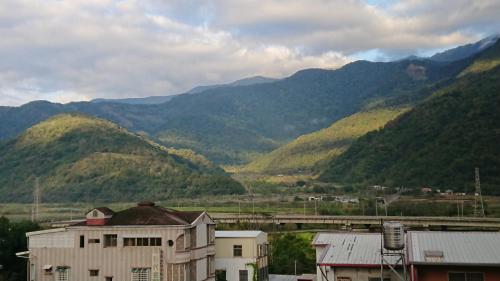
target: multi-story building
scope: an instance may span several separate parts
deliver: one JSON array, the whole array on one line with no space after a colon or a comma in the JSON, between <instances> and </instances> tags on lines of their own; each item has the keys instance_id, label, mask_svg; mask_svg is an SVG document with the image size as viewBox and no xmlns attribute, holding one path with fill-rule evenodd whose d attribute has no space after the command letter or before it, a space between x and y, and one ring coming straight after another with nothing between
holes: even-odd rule
<instances>
[{"instance_id":1,"label":"multi-story building","mask_svg":"<svg viewBox=\"0 0 500 281\"><path fill-rule=\"evenodd\" d=\"M204 212L182 212L160 207L150 202L143 202L134 207L118 212L114 212L107 208L97 208L87 212L85 221L66 227L27 233L28 241L29 281L86 281L190 281L215 280L215 222Z\"/></svg>"},{"instance_id":2,"label":"multi-story building","mask_svg":"<svg viewBox=\"0 0 500 281\"><path fill-rule=\"evenodd\" d=\"M267 234L261 231L215 231L216 243L216 258L215 262L217 281L250 281L254 280L263 281L269 280L268 273L268 249Z\"/></svg>"}]
</instances>

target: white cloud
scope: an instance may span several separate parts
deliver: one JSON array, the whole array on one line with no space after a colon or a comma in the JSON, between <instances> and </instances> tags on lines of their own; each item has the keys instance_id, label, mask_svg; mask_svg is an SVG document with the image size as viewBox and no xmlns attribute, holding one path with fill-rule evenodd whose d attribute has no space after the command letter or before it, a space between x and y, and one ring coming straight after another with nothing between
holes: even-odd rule
<instances>
[{"instance_id":1,"label":"white cloud","mask_svg":"<svg viewBox=\"0 0 500 281\"><path fill-rule=\"evenodd\" d=\"M395 4L369 5L360 1L288 0L240 1L122 0L73 0L69 1L3 0L0 4L0 104L17 105L37 98L60 102L91 99L99 97L114 98L174 94L198 85L227 82L252 75L283 77L303 68L313 67L336 68L348 62L359 53L375 50L383 57L392 57L432 49L448 47L478 39L499 28L500 4L496 1L426 1L404 0Z\"/></svg>"}]
</instances>

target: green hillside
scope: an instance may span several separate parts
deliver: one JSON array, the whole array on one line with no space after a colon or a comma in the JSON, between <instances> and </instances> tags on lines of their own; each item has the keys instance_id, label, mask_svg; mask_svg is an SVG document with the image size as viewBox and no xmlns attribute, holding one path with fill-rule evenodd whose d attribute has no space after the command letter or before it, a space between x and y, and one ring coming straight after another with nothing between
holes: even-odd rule
<instances>
[{"instance_id":1,"label":"green hillside","mask_svg":"<svg viewBox=\"0 0 500 281\"><path fill-rule=\"evenodd\" d=\"M371 185L378 184L393 186L421 186L426 185L460 191L472 191L474 184L474 168L479 166L481 173L481 183L484 194L500 194L500 129L500 66L487 71L481 72L472 72L463 76L455 83L437 92L426 101L407 113L402 115L382 130L370 133L359 139L344 153L329 163L328 167L320 176L320 180L345 183ZM478 61L486 62L485 57L479 56Z\"/></svg>"},{"instance_id":2,"label":"green hillside","mask_svg":"<svg viewBox=\"0 0 500 281\"><path fill-rule=\"evenodd\" d=\"M243 168L243 172L266 173L284 173L307 172L311 171L314 166L322 165L324 161L329 160L339 155L347 149L353 141L370 131L376 130L382 127L388 122L407 110L407 108L382 108L358 113L342 119L336 122L329 127L310 134L304 135L285 145L265 155L258 158Z\"/></svg>"},{"instance_id":3,"label":"green hillside","mask_svg":"<svg viewBox=\"0 0 500 281\"><path fill-rule=\"evenodd\" d=\"M244 193L243 187L228 176L221 170L202 157L186 150L167 149L143 137L132 133L108 121L81 115L63 114L51 118L28 129L16 139L0 144L0 201L7 202L31 201L35 179L39 178L43 201L135 201L143 199L157 199L208 194Z\"/></svg>"}]
</instances>

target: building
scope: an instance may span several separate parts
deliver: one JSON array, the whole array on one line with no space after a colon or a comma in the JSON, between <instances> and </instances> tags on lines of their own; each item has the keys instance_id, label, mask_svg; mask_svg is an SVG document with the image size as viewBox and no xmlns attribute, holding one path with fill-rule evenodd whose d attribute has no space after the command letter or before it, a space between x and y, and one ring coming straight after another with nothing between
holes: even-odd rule
<instances>
[{"instance_id":1,"label":"building","mask_svg":"<svg viewBox=\"0 0 500 281\"><path fill-rule=\"evenodd\" d=\"M18 254L29 259L29 281L78 281L82 280L109 281L188 281L215 280L215 223L206 212L182 212L160 207L150 202L143 202L134 207L118 212L114 212L107 208L95 208L86 213L86 219L82 222L62 228L31 232L26 234L28 239L28 251Z\"/></svg>"},{"instance_id":2,"label":"building","mask_svg":"<svg viewBox=\"0 0 500 281\"><path fill-rule=\"evenodd\" d=\"M250 281L255 280L262 281L269 280L268 273L268 247L267 234L261 231L215 231L216 247L216 255L215 264L217 280L238 281Z\"/></svg>"},{"instance_id":3,"label":"building","mask_svg":"<svg viewBox=\"0 0 500 281\"><path fill-rule=\"evenodd\" d=\"M317 281L380 281L381 255L381 233L318 233L314 238L312 243L316 250ZM396 275L388 270L384 270L384 281L396 281ZM396 257L388 257L387 260L392 263L396 263Z\"/></svg>"},{"instance_id":4,"label":"building","mask_svg":"<svg viewBox=\"0 0 500 281\"><path fill-rule=\"evenodd\" d=\"M407 237L408 260L411 278L412 281L500 281L500 233L496 232L453 232L409 231Z\"/></svg>"},{"instance_id":5,"label":"building","mask_svg":"<svg viewBox=\"0 0 500 281\"><path fill-rule=\"evenodd\" d=\"M297 275L284 275L270 274L269 277L269 281L316 281L316 275L314 274L304 274L296 276Z\"/></svg>"}]
</instances>

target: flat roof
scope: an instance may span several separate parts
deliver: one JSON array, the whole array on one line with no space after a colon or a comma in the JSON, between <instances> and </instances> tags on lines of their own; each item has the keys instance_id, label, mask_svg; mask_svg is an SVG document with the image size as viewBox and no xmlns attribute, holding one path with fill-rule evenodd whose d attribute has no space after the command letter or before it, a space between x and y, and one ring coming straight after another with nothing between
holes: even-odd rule
<instances>
[{"instance_id":1,"label":"flat roof","mask_svg":"<svg viewBox=\"0 0 500 281\"><path fill-rule=\"evenodd\" d=\"M266 234L264 232L260 231L215 231L215 237L218 238L253 238L257 237L262 234Z\"/></svg>"},{"instance_id":2,"label":"flat roof","mask_svg":"<svg viewBox=\"0 0 500 281\"><path fill-rule=\"evenodd\" d=\"M487 266L500 266L500 232L473 232L425 231L410 231L408 234L408 259L411 264L454 265Z\"/></svg>"}]
</instances>

